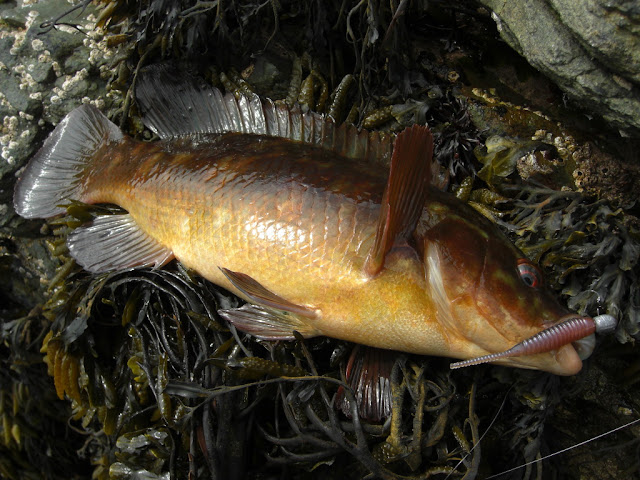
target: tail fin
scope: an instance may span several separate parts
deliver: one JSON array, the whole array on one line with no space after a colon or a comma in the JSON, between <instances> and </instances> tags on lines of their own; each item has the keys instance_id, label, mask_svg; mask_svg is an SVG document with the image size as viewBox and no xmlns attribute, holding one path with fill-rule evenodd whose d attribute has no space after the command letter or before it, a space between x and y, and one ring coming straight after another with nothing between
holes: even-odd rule
<instances>
[{"instance_id":1,"label":"tail fin","mask_svg":"<svg viewBox=\"0 0 640 480\"><path fill-rule=\"evenodd\" d=\"M82 200L84 179L86 175L86 168L95 154L104 143L120 141L123 137L122 132L97 109L88 105L83 105L70 112L57 126L44 143L42 147L30 161L16 185L14 196L14 208L19 215L26 218L48 218L64 212L58 205L71 199Z\"/></svg>"}]
</instances>

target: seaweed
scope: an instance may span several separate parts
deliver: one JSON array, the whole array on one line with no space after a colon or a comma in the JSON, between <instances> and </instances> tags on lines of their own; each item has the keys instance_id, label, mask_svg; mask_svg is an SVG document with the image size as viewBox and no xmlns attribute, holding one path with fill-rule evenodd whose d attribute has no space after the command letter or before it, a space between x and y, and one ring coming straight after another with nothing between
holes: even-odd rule
<instances>
[{"instance_id":1,"label":"seaweed","mask_svg":"<svg viewBox=\"0 0 640 480\"><path fill-rule=\"evenodd\" d=\"M177 478L188 472L194 478L244 478L270 474L282 468L320 478L329 471L350 476L370 473L381 478L426 478L440 474L475 478L483 462L478 409L486 409L487 391L508 391L506 383L464 375L456 378L442 368L442 362L398 353L390 376L392 401L390 417L373 423L359 418L355 396L343 379L346 342L328 339L276 343L259 341L234 331L217 315L217 309L237 307L239 300L178 265L160 270L142 269L91 276L61 260L59 281L50 284L53 295L38 317L50 319L37 338L58 397L69 402L72 426L89 436L79 453L92 459L95 478ZM72 203L67 209L72 214L55 221L57 234L63 235L83 220L120 210ZM343 415L334 400L340 387L344 390L350 415ZM64 259L67 252L54 244L53 249ZM527 382L520 382L519 391L527 392ZM514 445L530 442L518 438ZM530 420L525 412L523 422Z\"/></svg>"},{"instance_id":2,"label":"seaweed","mask_svg":"<svg viewBox=\"0 0 640 480\"><path fill-rule=\"evenodd\" d=\"M65 417L69 417L70 409L66 401L58 400L52 388L38 350L47 329L47 323L42 321L39 309L35 309L27 315L10 321L4 321L0 333L1 344L0 350L0 477L9 479L18 478L33 479L84 478L91 471L85 466L77 465L75 451L81 447L84 439L67 428Z\"/></svg>"},{"instance_id":3,"label":"seaweed","mask_svg":"<svg viewBox=\"0 0 640 480\"><path fill-rule=\"evenodd\" d=\"M515 204L517 211L499 223L516 235L516 244L529 256L539 263L567 299L568 307L582 314L591 315L608 313L620 319L617 334L618 340L624 343L638 337L640 320L640 280L636 266L640 257L640 229L636 219L605 201L586 198L576 192L559 192L537 187L526 186L520 189Z\"/></svg>"},{"instance_id":4,"label":"seaweed","mask_svg":"<svg viewBox=\"0 0 640 480\"><path fill-rule=\"evenodd\" d=\"M2 373L0 377L0 475L7 478L41 478L40 471L52 478L87 477L89 466L77 467L77 456L92 464L94 478L323 478L327 476L398 478L483 478L540 458L564 441L581 441L563 422L592 410L595 405L582 399L598 385L611 385L605 373L619 370L630 389L607 395L611 422L619 420L618 405L637 413L635 359L629 344L638 334L638 224L625 208L570 190L564 180L555 189L522 183L519 176L535 180L567 170L568 147L545 138L502 136L488 140L469 110L477 106L460 89L460 75L422 46L428 36L452 54L470 27L467 5L445 7L437 1L435 11L420 2L227 2L146 0L141 2L105 0L98 25L108 30L110 46L118 49L111 86L129 96L120 118L130 132L145 138L132 95L140 68L161 60L190 60L188 65L212 82L238 93L248 89L291 104L297 102L339 120L393 132L418 121L430 123L436 142L435 154L452 188L511 235L520 248L544 267L553 287L566 296L570 306L590 315L607 311L623 317L617 336L628 345L613 344L579 378L567 380L536 372L523 372L488 366L450 374L447 360L398 354L391 375L391 415L377 423L361 419L344 376L346 343L326 338L282 343L261 342L237 332L218 317L217 309L236 306L239 300L176 264L161 270L143 269L89 277L67 257L64 239L70 228L112 209L70 204L68 217L53 222L52 255L59 256L59 272L49 280L46 304L29 311L9 314L2 330ZM510 474L510 478L578 477L576 462L535 463ZM616 441L618 466L633 458L637 432L622 432ZM537 129L541 118L508 110L509 122L524 118ZM338 389L344 389L351 416L336 408ZM437 17L445 12L463 25L442 27Z\"/></svg>"}]
</instances>

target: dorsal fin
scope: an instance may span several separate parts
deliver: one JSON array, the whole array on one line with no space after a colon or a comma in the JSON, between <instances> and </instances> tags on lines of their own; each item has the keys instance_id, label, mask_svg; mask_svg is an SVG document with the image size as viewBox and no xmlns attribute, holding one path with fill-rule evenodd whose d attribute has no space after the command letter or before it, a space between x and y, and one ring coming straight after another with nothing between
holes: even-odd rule
<instances>
[{"instance_id":1,"label":"dorsal fin","mask_svg":"<svg viewBox=\"0 0 640 480\"><path fill-rule=\"evenodd\" d=\"M230 93L223 95L219 90L200 81L187 73L177 73L166 65L148 67L142 73L136 87L136 95L142 114L144 124L162 139L190 135L206 135L230 132L260 134L275 136L303 142L325 148L347 157L388 164L393 146L393 136L382 132L358 131L356 127L344 124L337 126L331 118L313 112L303 113L299 105L291 107L268 100L262 100L256 95L237 97Z\"/></svg>"},{"instance_id":2,"label":"dorsal fin","mask_svg":"<svg viewBox=\"0 0 640 480\"><path fill-rule=\"evenodd\" d=\"M382 269L386 254L398 240L405 240L415 229L426 201L431 175L431 168L433 148L433 139L430 131L427 126L413 125L399 134L395 143L392 157L389 177L381 205L375 241L367 257L364 268L365 273L369 275L375 275Z\"/></svg>"}]
</instances>

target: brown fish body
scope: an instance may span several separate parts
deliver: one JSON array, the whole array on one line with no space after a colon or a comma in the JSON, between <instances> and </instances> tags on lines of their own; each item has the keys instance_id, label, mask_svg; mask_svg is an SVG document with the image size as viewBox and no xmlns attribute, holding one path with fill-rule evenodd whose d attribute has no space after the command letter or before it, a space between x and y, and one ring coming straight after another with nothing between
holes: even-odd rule
<instances>
[{"instance_id":1,"label":"brown fish body","mask_svg":"<svg viewBox=\"0 0 640 480\"><path fill-rule=\"evenodd\" d=\"M395 141L390 170L365 160L386 156L390 144L372 134L338 126L316 115L298 113L255 99L224 97L217 91L189 87L165 90L160 102L154 97L163 84L151 81L154 88L140 91L148 125L162 140L143 144L125 136L96 109L81 106L62 120L26 169L15 190L14 207L25 218L47 218L63 212L60 203L74 199L89 203L114 203L126 210L126 214L97 217L92 224L76 229L68 238L70 252L86 270L97 272L140 266L161 266L174 257L209 280L244 297L250 304L220 313L240 329L264 339L292 339L294 329L304 336L325 335L381 348L468 359L505 350L555 324L568 312L543 288L541 274L489 221L450 195L429 188L432 136L426 127L415 126L402 132ZM543 353L498 359L503 364L544 370L566 375L578 372L582 363L571 343L555 343L552 350L537 349Z\"/></svg>"},{"instance_id":2,"label":"brown fish body","mask_svg":"<svg viewBox=\"0 0 640 480\"><path fill-rule=\"evenodd\" d=\"M174 142L142 143L128 139L97 154L95 165L101 165L86 181L87 203L114 203L127 210L142 229L172 251L181 262L211 281L244 296L222 273L219 266L240 272L247 272L265 287L292 302L314 309L318 317L313 328L317 333L380 347L421 353L446 354L451 350L443 341L433 341L441 336L432 302L424 293L426 282L422 263L413 250L400 248L390 254L380 275L372 279L362 271L374 240L382 195L386 182L386 172L378 167L357 162L316 147L279 138L240 134L226 134L202 141L196 146L187 141L185 146ZM415 334L429 324L434 326L425 337Z\"/></svg>"}]
</instances>

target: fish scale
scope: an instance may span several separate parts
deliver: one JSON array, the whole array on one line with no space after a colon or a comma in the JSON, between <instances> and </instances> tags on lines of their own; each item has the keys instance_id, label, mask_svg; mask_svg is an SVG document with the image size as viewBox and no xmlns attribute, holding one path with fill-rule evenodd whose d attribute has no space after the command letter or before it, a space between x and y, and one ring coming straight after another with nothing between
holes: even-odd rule
<instances>
[{"instance_id":1,"label":"fish scale","mask_svg":"<svg viewBox=\"0 0 640 480\"><path fill-rule=\"evenodd\" d=\"M183 263L210 278L225 282L217 267L222 264L233 270L246 271L260 262L265 272L257 279L268 287L272 285L288 285L280 290L284 296L313 303L307 288L300 288L312 278L330 284L353 281L362 276L359 270L375 233L374 227L380 207L368 200L369 193L353 191L355 199L346 199L345 195L317 185L317 171L304 175L304 167L311 164L306 160L297 165L295 157L263 167L269 161L262 158L254 160L263 164L259 171L237 171L234 164L237 159L229 154L217 159L214 142L211 154L204 147L198 156L182 161L169 152L158 152L151 156L129 157L129 164L121 171L110 170L105 186L88 185L97 190L90 198L92 202L115 203L126 209L146 232L176 253ZM339 170L333 172L336 184L340 182ZM304 148L310 156L317 155L313 148ZM384 183L379 181L378 190L384 189ZM273 143L283 143L282 139L273 139ZM240 139L244 147L247 139ZM268 171L268 179L261 171ZM291 271L298 273L291 279Z\"/></svg>"}]
</instances>

